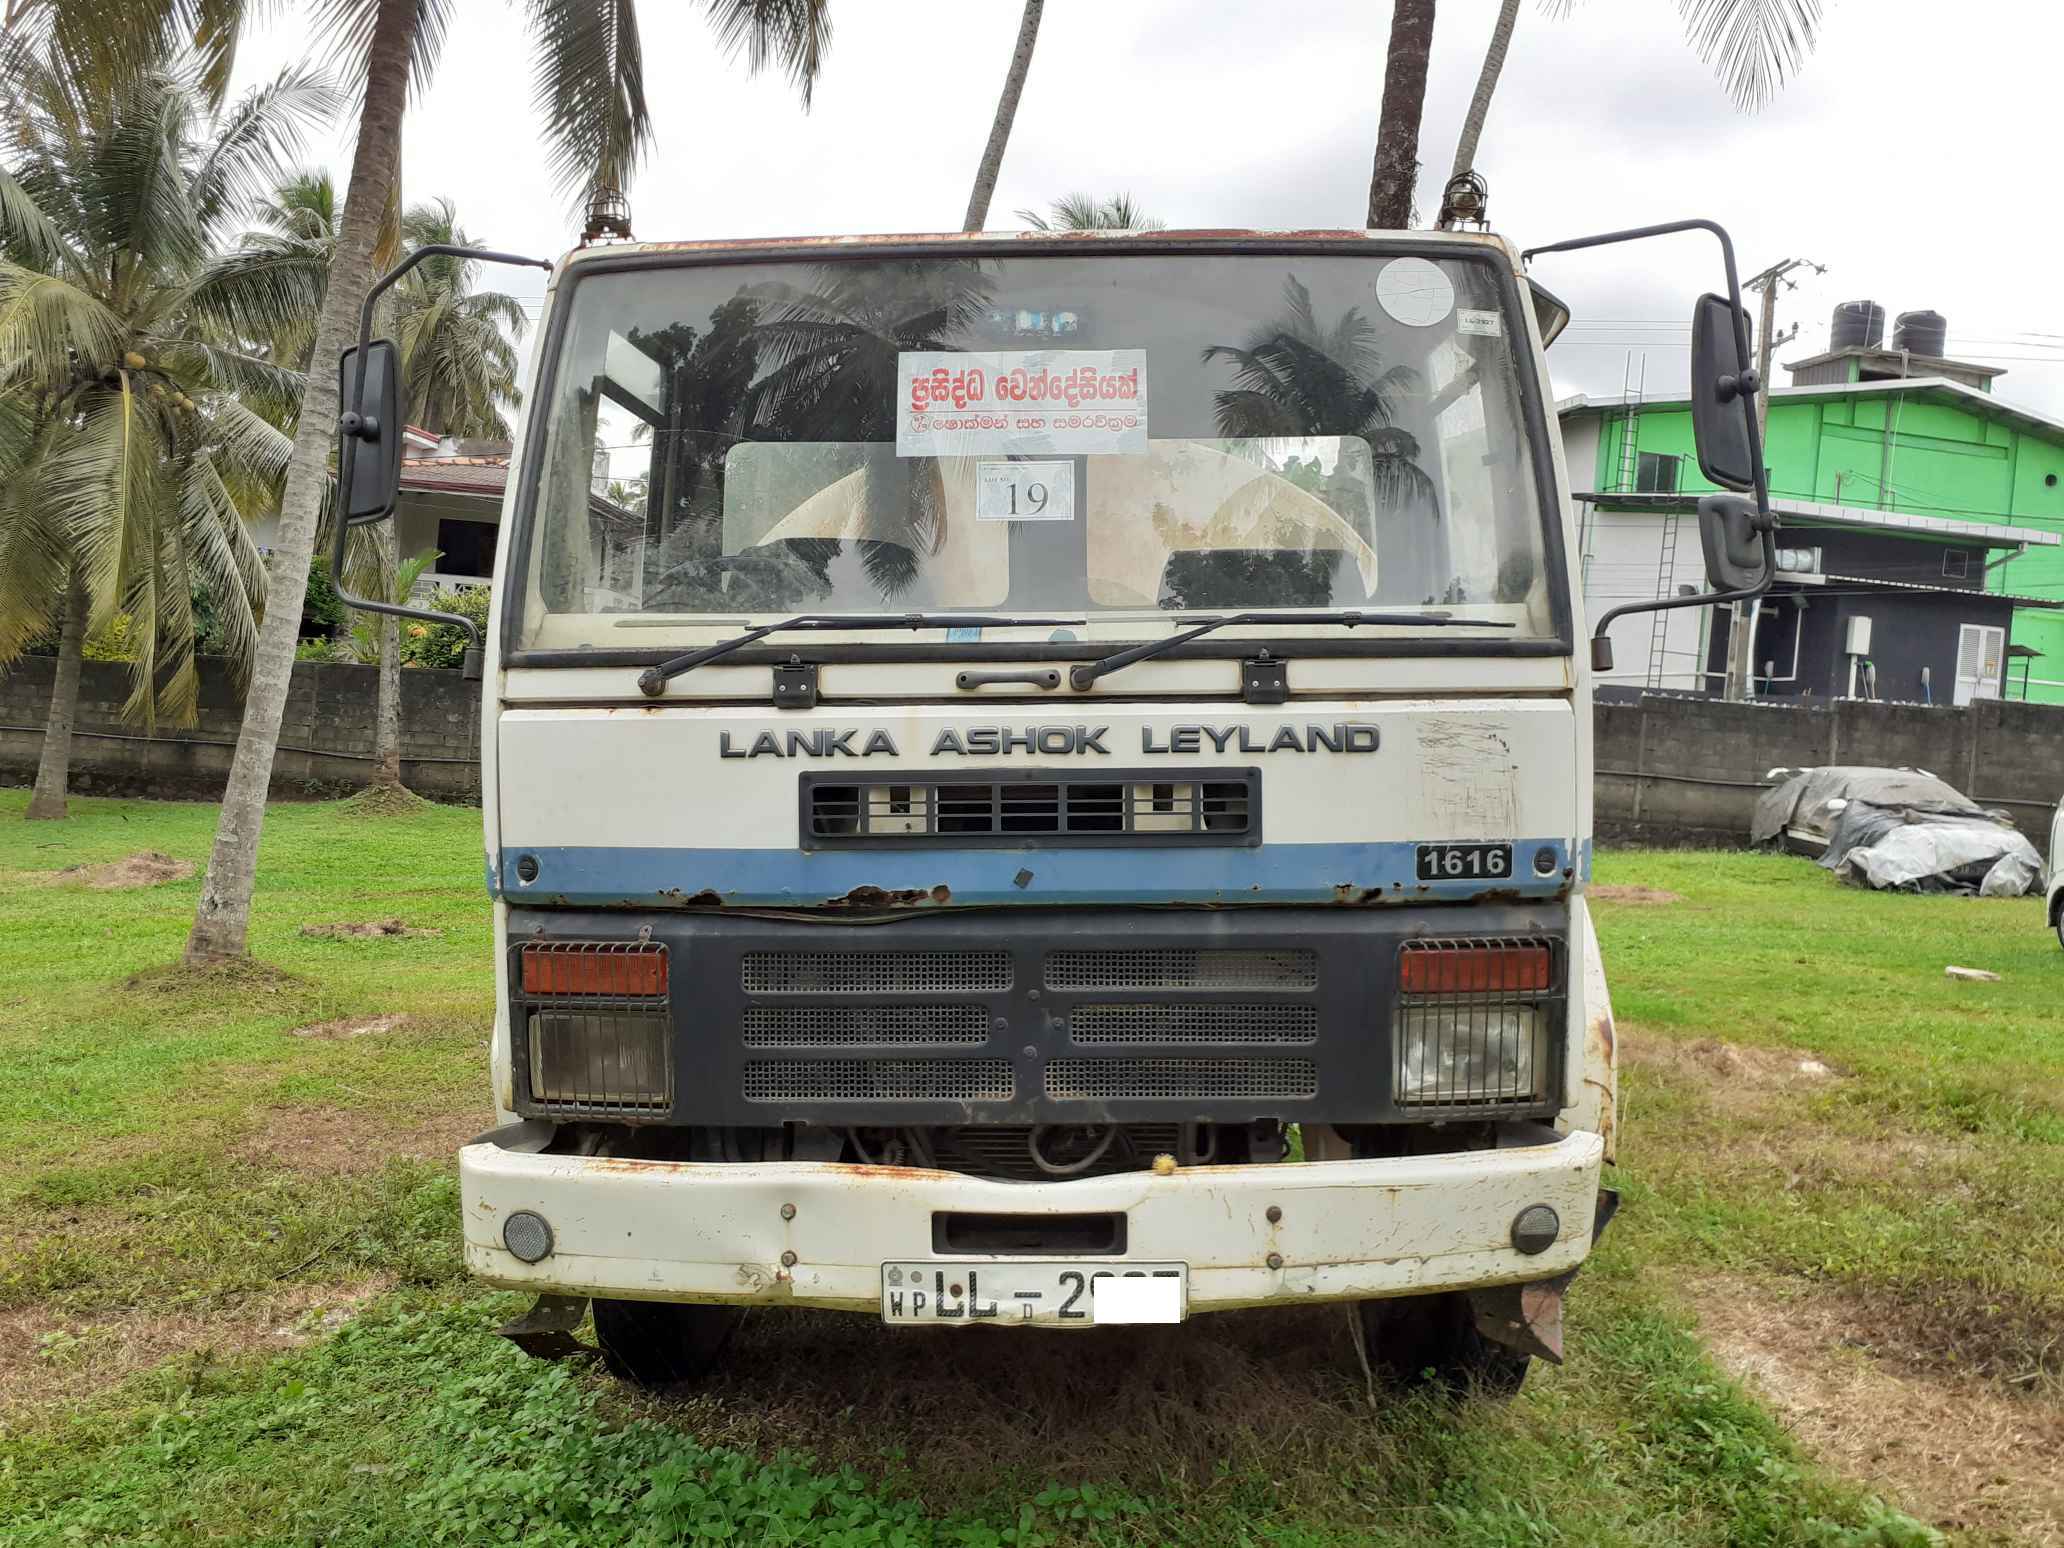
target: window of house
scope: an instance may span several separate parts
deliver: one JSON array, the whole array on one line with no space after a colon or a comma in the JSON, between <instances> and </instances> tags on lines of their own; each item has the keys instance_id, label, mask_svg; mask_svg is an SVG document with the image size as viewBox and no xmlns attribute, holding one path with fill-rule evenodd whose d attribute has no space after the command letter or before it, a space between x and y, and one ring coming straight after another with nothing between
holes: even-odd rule
<instances>
[{"instance_id":1,"label":"window of house","mask_svg":"<svg viewBox=\"0 0 2064 1548\"><path fill-rule=\"evenodd\" d=\"M1679 487L1680 456L1643 452L1638 457L1635 488L1637 492L1676 493Z\"/></svg>"},{"instance_id":2,"label":"window of house","mask_svg":"<svg viewBox=\"0 0 2064 1548\"><path fill-rule=\"evenodd\" d=\"M489 523L447 518L439 520L436 545L442 556L434 564L438 574L489 579L493 573L497 527Z\"/></svg>"},{"instance_id":3,"label":"window of house","mask_svg":"<svg viewBox=\"0 0 2064 1548\"><path fill-rule=\"evenodd\" d=\"M1942 575L1948 578L1968 578L1970 556L1968 551L1951 549L1944 552L1942 559Z\"/></svg>"}]
</instances>

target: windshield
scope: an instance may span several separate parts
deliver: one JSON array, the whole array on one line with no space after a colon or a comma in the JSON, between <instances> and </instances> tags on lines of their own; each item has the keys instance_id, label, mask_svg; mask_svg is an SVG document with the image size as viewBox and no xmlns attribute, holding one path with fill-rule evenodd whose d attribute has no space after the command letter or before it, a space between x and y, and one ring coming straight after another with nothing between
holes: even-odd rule
<instances>
[{"instance_id":1,"label":"windshield","mask_svg":"<svg viewBox=\"0 0 2064 1548\"><path fill-rule=\"evenodd\" d=\"M1514 358L1525 342L1489 259L1386 254L1091 253L718 265L602 273L578 279L543 410L545 443L517 628L523 645L641 644L800 613L897 613L972 609L1083 616L1092 637L1153 638L1187 614L1243 609L1457 610L1504 623L1502 638L1552 633L1542 520Z\"/></svg>"}]
</instances>

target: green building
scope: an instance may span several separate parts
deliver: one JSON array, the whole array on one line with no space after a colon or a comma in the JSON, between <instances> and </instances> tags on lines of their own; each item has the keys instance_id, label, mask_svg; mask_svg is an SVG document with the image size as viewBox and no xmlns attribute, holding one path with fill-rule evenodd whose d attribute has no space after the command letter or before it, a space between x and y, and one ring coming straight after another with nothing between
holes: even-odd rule
<instances>
[{"instance_id":1,"label":"green building","mask_svg":"<svg viewBox=\"0 0 2064 1548\"><path fill-rule=\"evenodd\" d=\"M1780 606L1773 613L1791 637L1756 636L1756 661L1773 665L1759 693L1826 681L1845 692L1850 655L1886 656L1893 639L1904 650L1920 634L1947 641L1897 665L1875 696L1949 703L1989 696L2064 701L2064 423L2002 401L1989 391L1996 368L1872 347L1850 347L1791 364L1794 384L1771 393L1766 452L1773 506L1786 517L1781 565L1800 612L1839 596L1867 596L1877 629L1831 641L1832 662L1798 655L1814 632ZM1586 596L1593 617L1617 602L1703 589L1698 540L1687 517L1697 495L1715 488L1698 475L1688 405L1682 397L1577 398L1558 403L1571 486L1582 502ZM1614 631L1618 683L1713 692L1731 620L1709 608L1638 616Z\"/></svg>"}]
</instances>

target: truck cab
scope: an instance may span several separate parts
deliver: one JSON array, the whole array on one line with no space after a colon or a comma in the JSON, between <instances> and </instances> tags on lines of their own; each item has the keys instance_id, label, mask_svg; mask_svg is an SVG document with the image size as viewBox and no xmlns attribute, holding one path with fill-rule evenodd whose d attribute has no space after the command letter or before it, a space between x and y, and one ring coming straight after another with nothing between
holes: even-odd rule
<instances>
[{"instance_id":1,"label":"truck cab","mask_svg":"<svg viewBox=\"0 0 2064 1548\"><path fill-rule=\"evenodd\" d=\"M1609 1214L1616 1083L1611 1010L1584 892L1591 868L1591 695L1572 519L1542 352L1546 300L1497 236L1342 231L966 236L622 245L577 251L554 268L505 518L484 667L482 793L497 972L492 1076L499 1126L460 1152L466 1262L484 1282L542 1297L513 1335L539 1346L571 1331L587 1301L610 1368L641 1383L705 1371L743 1307L835 1307L907 1327L1059 1329L1182 1319L1232 1307L1348 1302L1375 1364L1511 1390L1532 1356L1561 1357L1561 1296Z\"/></svg>"}]
</instances>

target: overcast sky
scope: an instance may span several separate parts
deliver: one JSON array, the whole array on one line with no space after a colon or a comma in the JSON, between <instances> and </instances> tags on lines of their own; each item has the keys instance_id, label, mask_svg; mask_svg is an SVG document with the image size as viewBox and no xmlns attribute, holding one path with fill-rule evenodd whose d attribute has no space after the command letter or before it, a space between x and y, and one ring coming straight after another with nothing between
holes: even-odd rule
<instances>
[{"instance_id":1,"label":"overcast sky","mask_svg":"<svg viewBox=\"0 0 2064 1548\"><path fill-rule=\"evenodd\" d=\"M1894 313L1930 306L1948 316L1951 354L2005 366L1999 396L2064 419L2064 299L2055 283L2064 233L2057 183L2064 6L2053 0L1828 0L1819 49L1770 107L1743 116L1683 40L1672 0L1582 0L1568 20L1552 20L1528 0L1477 162L1490 183L1492 225L1521 245L1700 214L1733 231L1744 277L1783 257L1807 257L1828 268L1783 295L1778 325L1802 330L1779 361L1825 349L1832 305L1867 296ZM1364 216L1390 6L1373 0L1050 0L989 221L1016 228L1015 210L1065 193L1126 191L1171 226L1359 226ZM646 0L640 11L658 144L629 192L638 235L653 239L956 229L1018 26L1019 0L834 0L835 35L810 113L779 77L752 78L718 54L698 3ZM460 0L443 68L405 125L405 193L454 196L470 236L502 248L555 256L578 235L577 211L550 186L534 125L521 8L505 0ZM1617 392L1630 369L1653 390L1683 385L1691 300L1720 282L1716 248L1702 237L1539 259L1533 273L1573 305L1576 322L1550 355L1559 391ZM1431 219L1497 0L1441 0L1423 137L1421 211ZM247 47L238 74L250 82L309 52L293 17ZM349 147L342 138L311 151L345 173ZM506 287L534 300L540 280L513 270Z\"/></svg>"}]
</instances>

